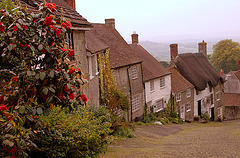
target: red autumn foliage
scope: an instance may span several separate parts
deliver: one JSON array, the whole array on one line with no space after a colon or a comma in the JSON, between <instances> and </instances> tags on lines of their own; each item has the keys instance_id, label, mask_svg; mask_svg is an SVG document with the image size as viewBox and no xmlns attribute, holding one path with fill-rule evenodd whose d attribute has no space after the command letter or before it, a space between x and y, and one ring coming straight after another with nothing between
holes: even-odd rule
<instances>
[{"instance_id":1,"label":"red autumn foliage","mask_svg":"<svg viewBox=\"0 0 240 158\"><path fill-rule=\"evenodd\" d=\"M6 27L4 27L2 22L0 22L0 32L4 32L4 28Z\"/></svg>"},{"instance_id":2,"label":"red autumn foliage","mask_svg":"<svg viewBox=\"0 0 240 158\"><path fill-rule=\"evenodd\" d=\"M61 30L58 28L55 33L60 39Z\"/></svg>"},{"instance_id":3,"label":"red autumn foliage","mask_svg":"<svg viewBox=\"0 0 240 158\"><path fill-rule=\"evenodd\" d=\"M88 99L85 94L82 94L80 97L80 99L84 101L85 102L89 101L88 100Z\"/></svg>"},{"instance_id":4,"label":"red autumn foliage","mask_svg":"<svg viewBox=\"0 0 240 158\"><path fill-rule=\"evenodd\" d=\"M63 22L62 25L64 27L67 29L70 29L72 27L72 23L71 25L70 21L65 21L67 22Z\"/></svg>"},{"instance_id":5,"label":"red autumn foliage","mask_svg":"<svg viewBox=\"0 0 240 158\"><path fill-rule=\"evenodd\" d=\"M52 18L51 14L50 16L45 17L45 24L48 25L53 25Z\"/></svg>"},{"instance_id":6,"label":"red autumn foliage","mask_svg":"<svg viewBox=\"0 0 240 158\"><path fill-rule=\"evenodd\" d=\"M47 8L51 10L53 13L56 9L56 5L53 3L46 3Z\"/></svg>"},{"instance_id":7,"label":"red autumn foliage","mask_svg":"<svg viewBox=\"0 0 240 158\"><path fill-rule=\"evenodd\" d=\"M14 82L18 82L19 81L17 76L15 76L11 78L11 81Z\"/></svg>"}]
</instances>

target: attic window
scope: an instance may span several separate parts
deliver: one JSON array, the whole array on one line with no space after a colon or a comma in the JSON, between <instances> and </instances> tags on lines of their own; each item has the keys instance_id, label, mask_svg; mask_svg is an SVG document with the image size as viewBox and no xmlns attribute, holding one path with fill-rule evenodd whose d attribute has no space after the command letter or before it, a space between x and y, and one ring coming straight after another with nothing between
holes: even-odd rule
<instances>
[{"instance_id":1,"label":"attic window","mask_svg":"<svg viewBox=\"0 0 240 158\"><path fill-rule=\"evenodd\" d=\"M151 92L154 91L154 81L150 81L150 90Z\"/></svg>"},{"instance_id":2,"label":"attic window","mask_svg":"<svg viewBox=\"0 0 240 158\"><path fill-rule=\"evenodd\" d=\"M161 78L160 79L160 86L161 88L165 86L165 78L163 77Z\"/></svg>"},{"instance_id":3,"label":"attic window","mask_svg":"<svg viewBox=\"0 0 240 158\"><path fill-rule=\"evenodd\" d=\"M137 68L138 67L134 66L132 68L132 79L137 79L138 78L137 75Z\"/></svg>"}]
</instances>

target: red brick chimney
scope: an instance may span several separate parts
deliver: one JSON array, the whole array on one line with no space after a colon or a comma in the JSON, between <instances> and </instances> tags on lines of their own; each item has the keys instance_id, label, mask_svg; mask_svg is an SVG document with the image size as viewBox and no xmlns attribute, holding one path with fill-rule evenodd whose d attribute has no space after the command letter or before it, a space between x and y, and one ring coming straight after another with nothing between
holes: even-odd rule
<instances>
[{"instance_id":1,"label":"red brick chimney","mask_svg":"<svg viewBox=\"0 0 240 158\"><path fill-rule=\"evenodd\" d=\"M131 34L132 40L132 44L138 44L138 34L134 31L132 35Z\"/></svg>"},{"instance_id":2,"label":"red brick chimney","mask_svg":"<svg viewBox=\"0 0 240 158\"><path fill-rule=\"evenodd\" d=\"M113 18L109 19L105 19L105 24L110 27L115 28L115 19Z\"/></svg>"},{"instance_id":3,"label":"red brick chimney","mask_svg":"<svg viewBox=\"0 0 240 158\"><path fill-rule=\"evenodd\" d=\"M199 53L203 53L207 58L207 43L203 40L202 42L198 43L198 45Z\"/></svg>"},{"instance_id":4,"label":"red brick chimney","mask_svg":"<svg viewBox=\"0 0 240 158\"><path fill-rule=\"evenodd\" d=\"M224 75L224 70L222 69L221 68L220 75Z\"/></svg>"},{"instance_id":5,"label":"red brick chimney","mask_svg":"<svg viewBox=\"0 0 240 158\"><path fill-rule=\"evenodd\" d=\"M75 10L76 10L75 1L76 0L63 0L66 2Z\"/></svg>"},{"instance_id":6,"label":"red brick chimney","mask_svg":"<svg viewBox=\"0 0 240 158\"><path fill-rule=\"evenodd\" d=\"M240 60L238 60L238 70L240 70Z\"/></svg>"},{"instance_id":7,"label":"red brick chimney","mask_svg":"<svg viewBox=\"0 0 240 158\"><path fill-rule=\"evenodd\" d=\"M170 49L171 57L171 61L175 59L178 55L178 44L170 44Z\"/></svg>"}]
</instances>

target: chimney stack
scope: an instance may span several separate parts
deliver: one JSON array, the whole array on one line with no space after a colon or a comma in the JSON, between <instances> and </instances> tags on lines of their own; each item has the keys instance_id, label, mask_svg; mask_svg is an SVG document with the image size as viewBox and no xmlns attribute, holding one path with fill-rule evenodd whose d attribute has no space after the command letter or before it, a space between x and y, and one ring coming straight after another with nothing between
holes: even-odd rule
<instances>
[{"instance_id":1,"label":"chimney stack","mask_svg":"<svg viewBox=\"0 0 240 158\"><path fill-rule=\"evenodd\" d=\"M132 44L138 44L138 34L134 31L132 35L131 34L132 40Z\"/></svg>"},{"instance_id":2,"label":"chimney stack","mask_svg":"<svg viewBox=\"0 0 240 158\"><path fill-rule=\"evenodd\" d=\"M178 44L170 44L170 49L171 57L171 61L175 59L178 55Z\"/></svg>"},{"instance_id":3,"label":"chimney stack","mask_svg":"<svg viewBox=\"0 0 240 158\"><path fill-rule=\"evenodd\" d=\"M70 5L74 10L76 10L75 1L76 0L63 0Z\"/></svg>"},{"instance_id":4,"label":"chimney stack","mask_svg":"<svg viewBox=\"0 0 240 158\"><path fill-rule=\"evenodd\" d=\"M238 60L238 70L240 70L240 60Z\"/></svg>"},{"instance_id":5,"label":"chimney stack","mask_svg":"<svg viewBox=\"0 0 240 158\"><path fill-rule=\"evenodd\" d=\"M198 45L199 53L203 53L207 58L207 43L203 40L202 42L198 43Z\"/></svg>"},{"instance_id":6,"label":"chimney stack","mask_svg":"<svg viewBox=\"0 0 240 158\"><path fill-rule=\"evenodd\" d=\"M113 18L111 19L105 19L105 24L110 27L115 28L115 19Z\"/></svg>"}]
</instances>

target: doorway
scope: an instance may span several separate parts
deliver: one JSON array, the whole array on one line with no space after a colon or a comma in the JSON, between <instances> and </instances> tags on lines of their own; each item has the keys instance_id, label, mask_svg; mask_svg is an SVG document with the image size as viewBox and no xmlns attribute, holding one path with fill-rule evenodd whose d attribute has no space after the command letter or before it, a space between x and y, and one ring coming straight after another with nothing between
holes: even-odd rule
<instances>
[{"instance_id":1,"label":"doorway","mask_svg":"<svg viewBox=\"0 0 240 158\"><path fill-rule=\"evenodd\" d=\"M214 108L215 107L211 108L211 120L214 121Z\"/></svg>"},{"instance_id":2,"label":"doorway","mask_svg":"<svg viewBox=\"0 0 240 158\"><path fill-rule=\"evenodd\" d=\"M201 116L201 100L199 100L198 103L198 116Z\"/></svg>"}]
</instances>

